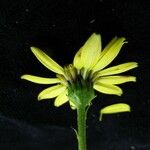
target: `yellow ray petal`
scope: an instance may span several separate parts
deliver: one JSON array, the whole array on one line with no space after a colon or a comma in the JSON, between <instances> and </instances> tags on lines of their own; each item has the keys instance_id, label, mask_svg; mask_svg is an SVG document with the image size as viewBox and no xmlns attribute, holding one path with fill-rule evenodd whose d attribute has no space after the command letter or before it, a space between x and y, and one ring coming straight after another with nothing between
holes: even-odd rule
<instances>
[{"instance_id":1,"label":"yellow ray petal","mask_svg":"<svg viewBox=\"0 0 150 150\"><path fill-rule=\"evenodd\" d=\"M73 66L74 64L75 68L80 69L83 67L83 63L81 59L81 55L82 49L80 48L78 52L76 54L73 61Z\"/></svg>"},{"instance_id":2,"label":"yellow ray petal","mask_svg":"<svg viewBox=\"0 0 150 150\"><path fill-rule=\"evenodd\" d=\"M102 93L108 94L121 96L123 92L122 93L122 89L117 86L113 85L100 83L98 82L99 83L94 83L94 84L93 88L98 91Z\"/></svg>"},{"instance_id":3,"label":"yellow ray petal","mask_svg":"<svg viewBox=\"0 0 150 150\"><path fill-rule=\"evenodd\" d=\"M138 64L135 62L127 62L129 63L124 63L119 65L104 69L105 70L99 71L99 74L98 72L97 77L100 76L110 75L122 73L132 69L138 67Z\"/></svg>"},{"instance_id":4,"label":"yellow ray petal","mask_svg":"<svg viewBox=\"0 0 150 150\"><path fill-rule=\"evenodd\" d=\"M106 47L102 50L104 51L99 55L99 60L102 58L113 45L117 40L119 38L115 37L105 46Z\"/></svg>"},{"instance_id":5,"label":"yellow ray petal","mask_svg":"<svg viewBox=\"0 0 150 150\"><path fill-rule=\"evenodd\" d=\"M136 77L132 76L107 76L105 77L100 77L95 80L95 83L98 83L96 82L100 83L99 82L105 84L121 84L127 82L132 82L130 81L135 82L136 81Z\"/></svg>"},{"instance_id":6,"label":"yellow ray petal","mask_svg":"<svg viewBox=\"0 0 150 150\"><path fill-rule=\"evenodd\" d=\"M93 70L96 71L100 70L107 66L107 65L111 63L118 54L120 51L120 50L124 43L126 43L125 40L125 38L121 37L123 38L118 38L115 40L114 41L110 47L109 45L109 48L104 49L101 54L100 58L98 62L94 67Z\"/></svg>"},{"instance_id":7,"label":"yellow ray petal","mask_svg":"<svg viewBox=\"0 0 150 150\"><path fill-rule=\"evenodd\" d=\"M40 92L38 96L38 100L47 99L53 98L58 96L59 95L63 92L65 91L66 87L62 85L56 85L54 86L53 86L43 90L44 91Z\"/></svg>"},{"instance_id":8,"label":"yellow ray petal","mask_svg":"<svg viewBox=\"0 0 150 150\"><path fill-rule=\"evenodd\" d=\"M119 38L115 37L105 46L104 50L103 48L103 53L101 53L101 55L99 57L100 60L107 52L117 40Z\"/></svg>"},{"instance_id":9,"label":"yellow ray petal","mask_svg":"<svg viewBox=\"0 0 150 150\"><path fill-rule=\"evenodd\" d=\"M101 51L101 36L97 34L93 33L86 42L83 46L82 49L81 58L83 62L84 66L84 68L89 69L97 62Z\"/></svg>"},{"instance_id":10,"label":"yellow ray petal","mask_svg":"<svg viewBox=\"0 0 150 150\"><path fill-rule=\"evenodd\" d=\"M58 107L62 105L68 101L69 99L67 95L67 90L65 90L65 91L61 93L61 94L57 96L54 102L54 106Z\"/></svg>"},{"instance_id":11,"label":"yellow ray petal","mask_svg":"<svg viewBox=\"0 0 150 150\"><path fill-rule=\"evenodd\" d=\"M105 107L100 110L100 122L102 119L102 115L105 114L111 114L125 112L130 112L131 110L130 111L130 106L127 104L123 103L120 103L111 105Z\"/></svg>"},{"instance_id":12,"label":"yellow ray petal","mask_svg":"<svg viewBox=\"0 0 150 150\"><path fill-rule=\"evenodd\" d=\"M87 69L91 68L98 60L101 50L101 36L97 34L93 33L86 42L80 49L75 56L74 61L74 65L77 69L81 69L83 67Z\"/></svg>"},{"instance_id":13,"label":"yellow ray petal","mask_svg":"<svg viewBox=\"0 0 150 150\"><path fill-rule=\"evenodd\" d=\"M50 70L56 73L60 74L64 74L63 68L59 65L52 59L46 54L41 50L40 49L35 47L31 47L31 49L33 53L42 64Z\"/></svg>"},{"instance_id":14,"label":"yellow ray petal","mask_svg":"<svg viewBox=\"0 0 150 150\"><path fill-rule=\"evenodd\" d=\"M56 78L47 78L41 77L30 75L23 75L22 74L21 79L24 79L35 83L42 84L51 84L60 83L61 82L60 79Z\"/></svg>"}]
</instances>

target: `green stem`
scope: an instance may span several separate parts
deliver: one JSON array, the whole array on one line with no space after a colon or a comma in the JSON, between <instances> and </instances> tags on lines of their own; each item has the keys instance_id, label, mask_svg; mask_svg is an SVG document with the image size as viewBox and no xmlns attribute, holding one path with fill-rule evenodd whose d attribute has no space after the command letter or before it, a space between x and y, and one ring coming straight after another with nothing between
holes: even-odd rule
<instances>
[{"instance_id":1,"label":"green stem","mask_svg":"<svg viewBox=\"0 0 150 150\"><path fill-rule=\"evenodd\" d=\"M78 150L86 150L86 116L87 112L86 114L86 108L85 107L81 105L81 106L77 108L77 118L78 132L78 138L77 136L78 140Z\"/></svg>"}]
</instances>

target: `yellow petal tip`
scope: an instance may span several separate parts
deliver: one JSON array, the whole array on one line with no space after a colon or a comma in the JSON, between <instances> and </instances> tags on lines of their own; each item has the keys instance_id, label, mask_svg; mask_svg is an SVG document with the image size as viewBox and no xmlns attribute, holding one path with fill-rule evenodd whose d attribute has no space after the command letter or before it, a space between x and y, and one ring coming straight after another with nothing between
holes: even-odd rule
<instances>
[{"instance_id":1,"label":"yellow petal tip","mask_svg":"<svg viewBox=\"0 0 150 150\"><path fill-rule=\"evenodd\" d=\"M27 80L29 75L25 74L23 75L19 78Z\"/></svg>"},{"instance_id":2,"label":"yellow petal tip","mask_svg":"<svg viewBox=\"0 0 150 150\"><path fill-rule=\"evenodd\" d=\"M136 82L136 77L133 77L133 80L131 81Z\"/></svg>"},{"instance_id":3,"label":"yellow petal tip","mask_svg":"<svg viewBox=\"0 0 150 150\"><path fill-rule=\"evenodd\" d=\"M38 49L36 47L32 46L31 45L30 49L33 50Z\"/></svg>"},{"instance_id":4,"label":"yellow petal tip","mask_svg":"<svg viewBox=\"0 0 150 150\"><path fill-rule=\"evenodd\" d=\"M23 75L19 78L24 79L24 76L26 75Z\"/></svg>"},{"instance_id":5,"label":"yellow petal tip","mask_svg":"<svg viewBox=\"0 0 150 150\"><path fill-rule=\"evenodd\" d=\"M116 94L119 96L122 96L123 92L121 93Z\"/></svg>"},{"instance_id":6,"label":"yellow petal tip","mask_svg":"<svg viewBox=\"0 0 150 150\"><path fill-rule=\"evenodd\" d=\"M40 49L36 47L32 46L30 48L33 53L37 52L35 51L40 51Z\"/></svg>"},{"instance_id":7,"label":"yellow petal tip","mask_svg":"<svg viewBox=\"0 0 150 150\"><path fill-rule=\"evenodd\" d=\"M120 87L120 93L118 93L118 96L121 96L123 93L122 89Z\"/></svg>"},{"instance_id":8,"label":"yellow petal tip","mask_svg":"<svg viewBox=\"0 0 150 150\"><path fill-rule=\"evenodd\" d=\"M60 107L61 105L56 103L54 100L54 106L56 107Z\"/></svg>"},{"instance_id":9,"label":"yellow petal tip","mask_svg":"<svg viewBox=\"0 0 150 150\"><path fill-rule=\"evenodd\" d=\"M140 66L139 65L136 61L136 67Z\"/></svg>"},{"instance_id":10,"label":"yellow petal tip","mask_svg":"<svg viewBox=\"0 0 150 150\"><path fill-rule=\"evenodd\" d=\"M42 99L41 95L38 95L37 99L38 101L42 100Z\"/></svg>"},{"instance_id":11,"label":"yellow petal tip","mask_svg":"<svg viewBox=\"0 0 150 150\"><path fill-rule=\"evenodd\" d=\"M137 62L133 62L133 66L135 67L132 68L136 68L140 66L139 65Z\"/></svg>"}]
</instances>

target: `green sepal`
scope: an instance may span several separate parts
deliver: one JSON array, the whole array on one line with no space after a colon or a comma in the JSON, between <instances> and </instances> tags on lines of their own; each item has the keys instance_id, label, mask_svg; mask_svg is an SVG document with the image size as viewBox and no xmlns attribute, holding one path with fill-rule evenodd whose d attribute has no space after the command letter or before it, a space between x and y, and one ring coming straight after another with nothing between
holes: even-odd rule
<instances>
[{"instance_id":1,"label":"green sepal","mask_svg":"<svg viewBox=\"0 0 150 150\"><path fill-rule=\"evenodd\" d=\"M68 95L69 99L76 107L77 108L81 106L86 107L90 105L92 100L96 97L95 92L94 94L94 90L92 86L88 81L81 78L78 80L77 81L77 82L70 84L70 86L68 88Z\"/></svg>"}]
</instances>

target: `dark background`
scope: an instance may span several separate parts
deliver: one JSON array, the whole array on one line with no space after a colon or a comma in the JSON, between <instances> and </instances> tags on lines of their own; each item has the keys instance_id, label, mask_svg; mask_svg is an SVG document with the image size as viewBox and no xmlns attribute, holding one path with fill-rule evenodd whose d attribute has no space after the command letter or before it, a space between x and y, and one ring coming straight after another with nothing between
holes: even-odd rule
<instances>
[{"instance_id":1,"label":"dark background","mask_svg":"<svg viewBox=\"0 0 150 150\"><path fill-rule=\"evenodd\" d=\"M128 72L126 74L137 76L137 83L127 83L120 86L124 91L124 95L120 97L107 95L98 94L98 96L93 102L88 114L87 126L88 150L150 150L150 108L149 85L150 43L149 39L150 29L150 0L95 0L91 1L55 0L1 0L0 3L0 150L24 150L28 149L45 150L77 150L77 143L75 134L72 128L76 128L76 112L71 110L67 104L59 108L53 107L53 100L47 100L39 102L36 99L39 92L48 86L40 85L21 80L20 76L27 73L47 77L53 77L56 75L51 72L40 64L30 51L30 46L36 46L42 49L60 64L63 65L71 63L75 53L93 32L101 33L102 37L103 47L116 35L126 37L129 43L125 45L117 58L113 62L110 66L129 61L135 61L139 63L139 68ZM133 112L121 114L104 116L102 123L98 121L100 108L117 102L124 102L130 104Z\"/></svg>"}]
</instances>

